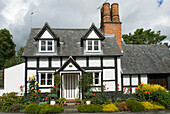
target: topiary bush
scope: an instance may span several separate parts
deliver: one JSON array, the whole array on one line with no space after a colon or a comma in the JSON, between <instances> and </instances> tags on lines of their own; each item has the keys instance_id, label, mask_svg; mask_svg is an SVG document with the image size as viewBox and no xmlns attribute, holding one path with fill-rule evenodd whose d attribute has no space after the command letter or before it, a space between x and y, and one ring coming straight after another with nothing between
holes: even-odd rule
<instances>
[{"instance_id":1,"label":"topiary bush","mask_svg":"<svg viewBox=\"0 0 170 114\"><path fill-rule=\"evenodd\" d=\"M39 112L40 113L42 114L47 113L60 113L64 111L64 110L63 106L59 105L60 106L56 105L45 104L41 106Z\"/></svg>"},{"instance_id":2,"label":"topiary bush","mask_svg":"<svg viewBox=\"0 0 170 114\"><path fill-rule=\"evenodd\" d=\"M103 110L103 106L99 105L95 105L91 104L92 105L79 105L78 107L78 111L81 112L102 112Z\"/></svg>"},{"instance_id":3,"label":"topiary bush","mask_svg":"<svg viewBox=\"0 0 170 114\"><path fill-rule=\"evenodd\" d=\"M153 98L153 101L159 102L159 103L167 108L170 108L170 92L167 92L163 90L160 89L156 91Z\"/></svg>"},{"instance_id":4,"label":"topiary bush","mask_svg":"<svg viewBox=\"0 0 170 114\"><path fill-rule=\"evenodd\" d=\"M162 110L166 108L164 106L160 106L158 105L152 104L149 102L142 102L141 104L144 106L146 110Z\"/></svg>"},{"instance_id":5,"label":"topiary bush","mask_svg":"<svg viewBox=\"0 0 170 114\"><path fill-rule=\"evenodd\" d=\"M126 102L122 102L122 103L118 105L119 112L120 111L130 111L129 107L127 106Z\"/></svg>"},{"instance_id":6,"label":"topiary bush","mask_svg":"<svg viewBox=\"0 0 170 114\"><path fill-rule=\"evenodd\" d=\"M114 112L118 111L118 108L113 104L108 104L103 106L103 111L106 112Z\"/></svg>"},{"instance_id":7,"label":"topiary bush","mask_svg":"<svg viewBox=\"0 0 170 114\"><path fill-rule=\"evenodd\" d=\"M27 105L25 109L25 113L39 113L40 107L38 104L30 104L28 105Z\"/></svg>"},{"instance_id":8,"label":"topiary bush","mask_svg":"<svg viewBox=\"0 0 170 114\"><path fill-rule=\"evenodd\" d=\"M126 103L129 108L130 106L130 110L133 112L143 111L146 110L144 106L139 102L135 100L126 100Z\"/></svg>"}]
</instances>

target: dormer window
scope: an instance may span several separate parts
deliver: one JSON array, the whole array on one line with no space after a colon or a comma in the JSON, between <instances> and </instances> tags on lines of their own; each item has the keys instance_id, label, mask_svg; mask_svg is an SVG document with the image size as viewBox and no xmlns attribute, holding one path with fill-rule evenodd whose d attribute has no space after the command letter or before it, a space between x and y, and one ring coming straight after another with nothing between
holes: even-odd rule
<instances>
[{"instance_id":1,"label":"dormer window","mask_svg":"<svg viewBox=\"0 0 170 114\"><path fill-rule=\"evenodd\" d=\"M40 40L39 43L39 52L54 52L54 40Z\"/></svg>"},{"instance_id":2,"label":"dormer window","mask_svg":"<svg viewBox=\"0 0 170 114\"><path fill-rule=\"evenodd\" d=\"M101 50L101 41L99 40L86 40L86 52L100 52Z\"/></svg>"}]
</instances>

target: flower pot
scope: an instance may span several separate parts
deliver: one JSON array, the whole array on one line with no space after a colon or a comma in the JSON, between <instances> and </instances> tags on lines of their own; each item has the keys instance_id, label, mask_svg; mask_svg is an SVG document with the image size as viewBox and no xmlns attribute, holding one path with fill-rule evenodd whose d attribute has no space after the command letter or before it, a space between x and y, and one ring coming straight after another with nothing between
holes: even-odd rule
<instances>
[{"instance_id":1,"label":"flower pot","mask_svg":"<svg viewBox=\"0 0 170 114\"><path fill-rule=\"evenodd\" d=\"M51 99L50 101L50 105L52 105L56 104L55 99Z\"/></svg>"},{"instance_id":2,"label":"flower pot","mask_svg":"<svg viewBox=\"0 0 170 114\"><path fill-rule=\"evenodd\" d=\"M91 104L91 101L86 101L86 104L89 105Z\"/></svg>"}]
</instances>

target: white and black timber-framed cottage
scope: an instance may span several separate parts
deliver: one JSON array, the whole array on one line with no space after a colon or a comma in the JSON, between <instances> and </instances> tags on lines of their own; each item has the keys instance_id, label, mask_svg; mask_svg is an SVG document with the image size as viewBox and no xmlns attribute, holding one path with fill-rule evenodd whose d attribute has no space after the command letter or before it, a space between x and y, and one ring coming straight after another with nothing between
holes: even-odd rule
<instances>
[{"instance_id":1,"label":"white and black timber-framed cottage","mask_svg":"<svg viewBox=\"0 0 170 114\"><path fill-rule=\"evenodd\" d=\"M81 75L86 72L92 72L93 76L93 80L94 86L92 89L96 88L97 92L102 92L99 88L105 84L107 89L106 92L113 93L117 87L117 84L119 84L119 91L122 91L124 87L132 87L132 92L134 92L138 84L143 83L152 83L159 84L166 87L168 89L170 89L170 52L166 46L162 45L132 45L122 44L121 31L121 23L119 17L118 3L113 3L110 7L110 3L104 3L101 9L101 27L97 28L93 23L88 29L63 29L51 28L47 22L42 28L32 28L26 45L23 54L24 59L25 57L25 63L22 64L24 68L21 76L19 77L23 79L19 81L20 83L13 85L13 88L22 84L25 85L25 94L27 94L27 78L32 75L36 75L36 78L39 83L39 86L42 93L49 93L54 84L54 74L59 73L62 78L62 85L60 89L60 93L59 97L64 97L68 99L82 98L82 92L79 88L77 83L79 80ZM12 68L7 68L5 71L5 76L6 78L5 83L4 92L8 92L13 91L7 88L12 87L12 82L9 86L10 73ZM16 80L12 77L11 75L11 79Z\"/></svg>"}]
</instances>

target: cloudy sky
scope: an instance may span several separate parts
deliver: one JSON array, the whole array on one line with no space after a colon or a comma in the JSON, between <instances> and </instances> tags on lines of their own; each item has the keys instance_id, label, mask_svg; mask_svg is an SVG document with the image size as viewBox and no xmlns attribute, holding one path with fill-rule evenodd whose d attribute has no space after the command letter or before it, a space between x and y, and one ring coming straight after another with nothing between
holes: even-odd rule
<instances>
[{"instance_id":1,"label":"cloudy sky","mask_svg":"<svg viewBox=\"0 0 170 114\"><path fill-rule=\"evenodd\" d=\"M100 27L100 10L96 9L101 6L106 0L0 0L0 29L6 28L10 31L13 36L14 41L19 49L20 46L25 46L26 42L28 38L31 27L31 12L36 11L32 16L32 28L41 28L47 21L52 28L88 28L94 22L97 27ZM119 3L120 14L120 18L122 22L122 34L126 34L130 32L134 32L138 28L151 29L155 31L161 30L162 35L166 35L167 37L166 41L170 42L170 0L163 0L163 2L159 7L158 0L107 0L111 3Z\"/></svg>"}]
</instances>

